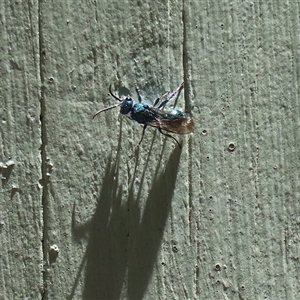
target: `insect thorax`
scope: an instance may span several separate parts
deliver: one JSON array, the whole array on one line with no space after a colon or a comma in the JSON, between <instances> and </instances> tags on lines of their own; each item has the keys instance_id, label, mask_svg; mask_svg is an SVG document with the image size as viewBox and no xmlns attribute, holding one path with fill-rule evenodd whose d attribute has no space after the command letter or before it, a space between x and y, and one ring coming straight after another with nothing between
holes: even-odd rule
<instances>
[{"instance_id":1,"label":"insect thorax","mask_svg":"<svg viewBox=\"0 0 300 300\"><path fill-rule=\"evenodd\" d=\"M142 103L137 103L133 105L131 112L131 118L135 121L142 124L146 124L154 121L155 120L156 120L153 110L150 110L150 109L149 105Z\"/></svg>"}]
</instances>

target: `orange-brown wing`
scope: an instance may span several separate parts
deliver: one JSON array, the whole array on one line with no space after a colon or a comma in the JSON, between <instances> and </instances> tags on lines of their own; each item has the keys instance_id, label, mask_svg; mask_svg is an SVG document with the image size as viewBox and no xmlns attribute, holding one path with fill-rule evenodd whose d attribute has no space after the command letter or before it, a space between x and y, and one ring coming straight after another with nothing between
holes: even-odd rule
<instances>
[{"instance_id":1,"label":"orange-brown wing","mask_svg":"<svg viewBox=\"0 0 300 300\"><path fill-rule=\"evenodd\" d=\"M187 134L193 132L194 128L194 123L191 117L187 114L181 112L181 111L177 110L173 110L168 112L160 110L154 109L152 107L152 110L155 114L155 120L148 123L147 124L147 125L158 128L165 131L180 134Z\"/></svg>"},{"instance_id":2,"label":"orange-brown wing","mask_svg":"<svg viewBox=\"0 0 300 300\"><path fill-rule=\"evenodd\" d=\"M174 133L181 134L188 134L194 131L194 124L193 120L189 117L184 117L186 118L178 118L170 120L158 120L159 126L156 126L163 130Z\"/></svg>"}]
</instances>

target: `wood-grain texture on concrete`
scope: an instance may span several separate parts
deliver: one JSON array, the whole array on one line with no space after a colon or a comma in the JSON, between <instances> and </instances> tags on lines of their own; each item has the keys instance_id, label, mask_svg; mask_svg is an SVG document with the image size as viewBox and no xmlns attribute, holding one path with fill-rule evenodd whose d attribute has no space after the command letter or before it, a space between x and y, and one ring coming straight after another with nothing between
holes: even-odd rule
<instances>
[{"instance_id":1,"label":"wood-grain texture on concrete","mask_svg":"<svg viewBox=\"0 0 300 300\"><path fill-rule=\"evenodd\" d=\"M263 1L96 1L48 1L8 2L0 5L3 31L0 39L2 52L0 64L1 79L1 171L3 176L0 197L0 239L2 247L0 259L1 278L0 299L286 299L298 299L299 291L299 136L299 6L298 2ZM195 133L181 137L182 151L169 139L151 129L147 129L143 143L136 149L143 130L140 125L119 114L118 108L104 113L91 120L94 112L117 102L107 94L110 83L116 94L136 96L135 85L139 86L145 101L149 103L164 91L176 88L184 79L186 86L176 105L191 112L195 122Z\"/></svg>"},{"instance_id":2,"label":"wood-grain texture on concrete","mask_svg":"<svg viewBox=\"0 0 300 300\"><path fill-rule=\"evenodd\" d=\"M1 121L0 138L1 185L0 198L0 242L1 246L0 255L0 299L39 299L43 288L43 275L42 235L43 231L42 212L41 156L40 151L41 141L39 93L41 84L40 75L38 17L37 3L26 4L5 2L0 4L1 26L0 45L1 49L0 70L1 77L0 84Z\"/></svg>"}]
</instances>

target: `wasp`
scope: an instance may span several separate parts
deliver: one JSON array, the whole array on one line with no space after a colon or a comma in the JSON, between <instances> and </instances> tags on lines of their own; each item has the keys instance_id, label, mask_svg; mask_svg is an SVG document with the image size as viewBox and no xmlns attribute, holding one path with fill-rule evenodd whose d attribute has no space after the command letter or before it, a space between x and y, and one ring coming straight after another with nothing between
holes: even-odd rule
<instances>
[{"instance_id":1,"label":"wasp","mask_svg":"<svg viewBox=\"0 0 300 300\"><path fill-rule=\"evenodd\" d=\"M138 146L140 145L143 139L146 128L149 126L156 128L160 133L172 139L181 147L181 146L177 139L168 133L183 134L188 134L194 131L194 123L192 119L188 114L176 109L165 110L165 106L170 100L177 99L184 86L182 82L174 92L166 92L162 95L156 98L152 106L143 102L138 87L135 88L138 98L138 102L135 102L133 98L127 96L122 99L113 94L110 84L109 89L109 94L115 99L119 101L119 103L100 110L93 115L93 119L98 115L103 112L114 108L120 106L120 113L127 116L130 119L144 125L143 127L142 136L139 142Z\"/></svg>"}]
</instances>

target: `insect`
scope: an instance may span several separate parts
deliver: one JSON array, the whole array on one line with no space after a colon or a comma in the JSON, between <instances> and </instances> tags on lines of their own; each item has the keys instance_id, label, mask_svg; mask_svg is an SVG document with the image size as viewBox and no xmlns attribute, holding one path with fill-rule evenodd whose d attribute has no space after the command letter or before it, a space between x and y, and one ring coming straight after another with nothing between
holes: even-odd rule
<instances>
[{"instance_id":1,"label":"insect","mask_svg":"<svg viewBox=\"0 0 300 300\"><path fill-rule=\"evenodd\" d=\"M99 114L103 112L114 108L120 106L120 114L128 116L132 120L144 125L143 127L142 136L139 142L138 146L140 145L143 139L146 128L149 126L156 128L160 133L172 139L181 147L181 146L177 139L168 133L185 134L193 132L194 127L194 123L192 119L188 114L176 109L164 110L165 105L172 99L177 99L185 83L181 83L175 91L171 92L166 92L155 100L153 106L147 104L142 102L142 98L139 90L136 86L136 91L138 98L138 102L135 102L134 99L129 96L125 97L122 99L113 94L110 84L109 89L109 94L114 98L119 101L119 103L100 110L93 115L93 119Z\"/></svg>"}]
</instances>

